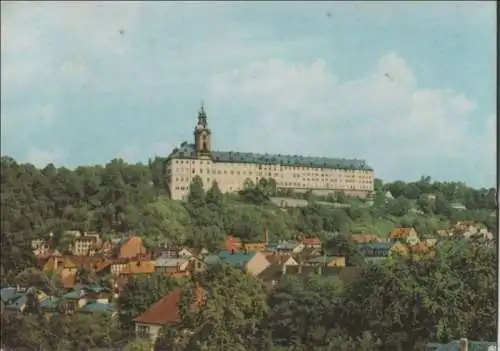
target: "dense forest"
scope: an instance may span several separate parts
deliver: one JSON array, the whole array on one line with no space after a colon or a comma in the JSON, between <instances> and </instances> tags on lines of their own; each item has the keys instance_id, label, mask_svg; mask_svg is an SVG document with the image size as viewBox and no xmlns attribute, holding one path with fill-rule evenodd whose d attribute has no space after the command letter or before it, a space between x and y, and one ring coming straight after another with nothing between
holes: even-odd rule
<instances>
[{"instance_id":1,"label":"dense forest","mask_svg":"<svg viewBox=\"0 0 500 351\"><path fill-rule=\"evenodd\" d=\"M14 283L35 264L29 246L33 237L47 238L55 248L60 246L64 230L96 231L108 237L131 232L141 235L150 248L163 241L217 249L229 232L245 240L261 240L266 227L271 240L292 238L299 233L327 238L332 233L343 234L365 232L385 237L395 226L414 226L422 237L431 237L457 220L471 220L485 224L497 238L496 189L473 189L460 182L436 182L425 176L414 182L375 182L375 191L368 201L341 195L320 198L309 193L299 195L277 190L274 181L263 179L257 184L248 184L239 194L222 194L215 182L206 193L200 179L194 179L187 202L171 201L165 182L165 159L156 158L145 164L128 164L121 160L114 160L103 166L84 166L72 170L52 165L39 169L29 164L20 164L8 157L1 157L2 196L1 265L2 283ZM361 278L348 284L331 277L285 278L271 294L266 294L256 279L223 266L196 278L198 284L217 292L208 303L211 307L194 316L186 312L180 325L188 326L194 322L213 329L195 328L200 331L187 338L177 327L166 330L156 346L157 350L167 350L172 338L183 339L179 347L190 350L319 350L421 350L425 342L454 340L464 336L478 340L496 340L496 282L497 254L494 246L475 241L447 243L439 247L433 260L416 261L409 258L400 258L362 267ZM128 350L143 350L144 340L130 341L130 315L139 313L180 282L157 276L158 281L140 278L130 280L118 303L121 319L110 322L107 316L53 316L48 320L40 317L35 306L24 316L2 316L2 323L7 329L1 340L27 350L83 350L128 344ZM306 207L282 210L269 200L274 196L301 197L309 201ZM453 203L465 204L466 210L454 209ZM190 292L190 283L181 284Z\"/></svg>"}]
</instances>

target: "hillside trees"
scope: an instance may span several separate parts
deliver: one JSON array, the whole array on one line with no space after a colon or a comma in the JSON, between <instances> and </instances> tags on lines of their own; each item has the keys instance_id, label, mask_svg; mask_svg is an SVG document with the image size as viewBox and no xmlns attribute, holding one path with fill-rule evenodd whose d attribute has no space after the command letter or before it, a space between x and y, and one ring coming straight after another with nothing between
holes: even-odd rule
<instances>
[{"instance_id":1,"label":"hillside trees","mask_svg":"<svg viewBox=\"0 0 500 351\"><path fill-rule=\"evenodd\" d=\"M133 319L145 311L154 303L177 286L177 282L172 278L160 275L146 276L139 276L141 275L129 278L123 289L117 301L117 305L119 313L119 320L122 328L126 330L133 330Z\"/></svg>"},{"instance_id":2,"label":"hillside trees","mask_svg":"<svg viewBox=\"0 0 500 351\"><path fill-rule=\"evenodd\" d=\"M181 296L181 322L177 325L165 328L155 347L156 350L171 350L172 344L177 344L180 350L186 349L195 351L200 350L240 351L266 350L270 348L271 339L265 326L268 315L268 308L263 287L257 279L225 264L220 264L194 277L192 283L184 287Z\"/></svg>"}]
</instances>

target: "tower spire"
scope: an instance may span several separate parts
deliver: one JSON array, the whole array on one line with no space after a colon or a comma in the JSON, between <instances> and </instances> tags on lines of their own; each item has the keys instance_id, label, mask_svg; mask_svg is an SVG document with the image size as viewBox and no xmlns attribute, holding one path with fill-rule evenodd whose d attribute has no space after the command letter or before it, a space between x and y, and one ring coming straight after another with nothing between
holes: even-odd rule
<instances>
[{"instance_id":1,"label":"tower spire","mask_svg":"<svg viewBox=\"0 0 500 351\"><path fill-rule=\"evenodd\" d=\"M198 126L200 127L207 128L207 118L204 103L204 102L202 99L200 110L198 116Z\"/></svg>"}]
</instances>

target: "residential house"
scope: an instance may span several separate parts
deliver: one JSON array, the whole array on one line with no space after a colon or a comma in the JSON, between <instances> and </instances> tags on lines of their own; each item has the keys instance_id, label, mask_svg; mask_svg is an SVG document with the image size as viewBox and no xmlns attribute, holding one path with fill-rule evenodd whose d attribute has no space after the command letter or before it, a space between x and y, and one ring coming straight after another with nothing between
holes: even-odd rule
<instances>
[{"instance_id":1,"label":"residential house","mask_svg":"<svg viewBox=\"0 0 500 351\"><path fill-rule=\"evenodd\" d=\"M95 254L95 251L93 250L94 246L98 241L99 239L94 236L81 236L76 238L75 238L73 242L70 246L70 251L73 255L77 256L90 255Z\"/></svg>"},{"instance_id":2,"label":"residential house","mask_svg":"<svg viewBox=\"0 0 500 351\"><path fill-rule=\"evenodd\" d=\"M114 247L111 241L105 240L101 240L97 242L96 242L91 250L92 255L93 254L101 254L105 256L111 256Z\"/></svg>"},{"instance_id":3,"label":"residential house","mask_svg":"<svg viewBox=\"0 0 500 351\"><path fill-rule=\"evenodd\" d=\"M156 261L154 260L147 260L143 261L139 260L140 261L129 261L125 266L119 273L119 276L124 277L129 277L132 275L150 275L155 273L155 269Z\"/></svg>"},{"instance_id":4,"label":"residential house","mask_svg":"<svg viewBox=\"0 0 500 351\"><path fill-rule=\"evenodd\" d=\"M318 266L320 265L326 267L344 267L346 266L346 262L345 257L331 256L320 256L312 258L311 258L304 261L304 265Z\"/></svg>"},{"instance_id":5,"label":"residential house","mask_svg":"<svg viewBox=\"0 0 500 351\"><path fill-rule=\"evenodd\" d=\"M241 249L244 250L248 251L257 252L263 251L265 250L267 246L267 242L263 242L246 242L242 243Z\"/></svg>"},{"instance_id":6,"label":"residential house","mask_svg":"<svg viewBox=\"0 0 500 351\"><path fill-rule=\"evenodd\" d=\"M94 263L93 268L93 272L100 276L103 276L108 274L111 273L111 266L113 262L112 260L105 258L104 257L101 261Z\"/></svg>"},{"instance_id":7,"label":"residential house","mask_svg":"<svg viewBox=\"0 0 500 351\"><path fill-rule=\"evenodd\" d=\"M453 232L454 236L460 236L464 238L469 238L474 236L478 236L489 240L493 240L493 236L491 232L489 232L485 225L480 223L475 223L471 221L459 221L454 225Z\"/></svg>"},{"instance_id":8,"label":"residential house","mask_svg":"<svg viewBox=\"0 0 500 351\"><path fill-rule=\"evenodd\" d=\"M181 321L180 310L179 304L180 305L182 289L181 288L177 288L156 302L146 311L134 320L136 333L140 337L147 338L154 344L159 335L160 332L165 325L176 324ZM196 295L196 299L192 306L193 307L199 307L203 304L204 298L204 293L202 289L198 287Z\"/></svg>"},{"instance_id":9,"label":"residential house","mask_svg":"<svg viewBox=\"0 0 500 351\"><path fill-rule=\"evenodd\" d=\"M378 236L371 234L353 234L352 233L351 238L356 244L361 244L375 242L381 242L380 238Z\"/></svg>"},{"instance_id":10,"label":"residential house","mask_svg":"<svg viewBox=\"0 0 500 351\"><path fill-rule=\"evenodd\" d=\"M83 290L87 299L95 302L105 304L109 304L109 303L113 296L113 293L109 288L105 287L95 284L90 284L92 285L87 285L82 287Z\"/></svg>"},{"instance_id":11,"label":"residential house","mask_svg":"<svg viewBox=\"0 0 500 351\"><path fill-rule=\"evenodd\" d=\"M119 259L112 262L109 267L110 267L110 273L113 275L119 275L119 274L128 264L129 260L125 259Z\"/></svg>"},{"instance_id":12,"label":"residential house","mask_svg":"<svg viewBox=\"0 0 500 351\"><path fill-rule=\"evenodd\" d=\"M153 255L150 253L146 253L133 258L119 258L111 261L110 265L109 266L109 272L113 275L117 276L118 275L122 272L122 270L129 266L129 264L133 264L138 262L149 261L154 261L152 258Z\"/></svg>"},{"instance_id":13,"label":"residential house","mask_svg":"<svg viewBox=\"0 0 500 351\"><path fill-rule=\"evenodd\" d=\"M37 257L42 257L48 255L50 252L50 247L48 243L45 240L41 239L36 239L31 241L31 247L33 251L33 254Z\"/></svg>"},{"instance_id":14,"label":"residential house","mask_svg":"<svg viewBox=\"0 0 500 351\"><path fill-rule=\"evenodd\" d=\"M298 265L298 263L294 257L292 255L288 254L282 254L274 252L272 253L266 253L264 254L267 260L272 264L277 264L283 267L290 266L294 266Z\"/></svg>"},{"instance_id":15,"label":"residential house","mask_svg":"<svg viewBox=\"0 0 500 351\"><path fill-rule=\"evenodd\" d=\"M305 245L304 246L304 248L314 248L319 249L322 247L321 240L317 237L307 237L301 239L301 244Z\"/></svg>"},{"instance_id":16,"label":"residential house","mask_svg":"<svg viewBox=\"0 0 500 351\"><path fill-rule=\"evenodd\" d=\"M405 245L401 243L381 242L374 242L370 243L357 244L357 246L367 262L377 261L389 257L394 253L405 253L407 249Z\"/></svg>"},{"instance_id":17,"label":"residential house","mask_svg":"<svg viewBox=\"0 0 500 351\"><path fill-rule=\"evenodd\" d=\"M435 252L431 248L424 243L420 242L418 243L410 246L409 248L409 252L410 252L414 255L422 257L427 257L431 256Z\"/></svg>"},{"instance_id":18,"label":"residential house","mask_svg":"<svg viewBox=\"0 0 500 351\"><path fill-rule=\"evenodd\" d=\"M324 253L321 247L319 248L314 248L308 247L310 248L304 248L298 252L292 254L299 263L310 258L320 256L324 254Z\"/></svg>"},{"instance_id":19,"label":"residential house","mask_svg":"<svg viewBox=\"0 0 500 351\"><path fill-rule=\"evenodd\" d=\"M393 243L393 244L390 250L390 254L393 254L406 255L410 252L410 248L420 243L420 242L415 243L417 244L411 244L403 243L398 241L398 242Z\"/></svg>"},{"instance_id":20,"label":"residential house","mask_svg":"<svg viewBox=\"0 0 500 351\"><path fill-rule=\"evenodd\" d=\"M423 240L424 244L426 244L428 248L435 248L437 244L437 239L435 238L428 238Z\"/></svg>"},{"instance_id":21,"label":"residential house","mask_svg":"<svg viewBox=\"0 0 500 351\"><path fill-rule=\"evenodd\" d=\"M48 296L42 291L33 287L28 288L24 288L16 287L13 293L11 292L4 292L2 299L2 303L4 303L6 311L7 310L19 312L23 312L27 306L29 294L34 294L39 302L45 299Z\"/></svg>"},{"instance_id":22,"label":"residential house","mask_svg":"<svg viewBox=\"0 0 500 351\"><path fill-rule=\"evenodd\" d=\"M276 252L281 253L293 254L297 254L303 251L305 248L304 244L302 243L297 242L293 241L280 241L276 246Z\"/></svg>"},{"instance_id":23,"label":"residential house","mask_svg":"<svg viewBox=\"0 0 500 351\"><path fill-rule=\"evenodd\" d=\"M119 243L116 248L116 258L128 258L130 259L138 257L147 253L147 251L140 236L133 236L128 238L122 239Z\"/></svg>"},{"instance_id":24,"label":"residential house","mask_svg":"<svg viewBox=\"0 0 500 351\"><path fill-rule=\"evenodd\" d=\"M181 277L190 276L192 273L194 261L189 257L177 258L164 257L156 260L155 267L155 272L165 275ZM197 259L196 263L200 262Z\"/></svg>"},{"instance_id":25,"label":"residential house","mask_svg":"<svg viewBox=\"0 0 500 351\"><path fill-rule=\"evenodd\" d=\"M167 257L174 258L186 257L190 257L194 255L194 250L183 246L179 246L170 245L166 246L163 246L155 249L154 257L158 258L163 257L163 258Z\"/></svg>"},{"instance_id":26,"label":"residential house","mask_svg":"<svg viewBox=\"0 0 500 351\"><path fill-rule=\"evenodd\" d=\"M85 269L92 273L94 273L103 267L106 267L109 263L109 261L103 257L93 256L84 256L67 255L63 256L52 256L44 263L42 270L46 273L56 273L61 280L65 288L73 288L76 282L76 278L78 270Z\"/></svg>"},{"instance_id":27,"label":"residential house","mask_svg":"<svg viewBox=\"0 0 500 351\"><path fill-rule=\"evenodd\" d=\"M89 301L79 312L86 313L111 313L112 317L116 316L117 314L116 308L114 304L110 303L105 303L93 301Z\"/></svg>"},{"instance_id":28,"label":"residential house","mask_svg":"<svg viewBox=\"0 0 500 351\"><path fill-rule=\"evenodd\" d=\"M463 238L467 239L476 236L489 240L493 240L493 235L483 224L479 223L475 223L471 221L459 221L451 228L436 231L438 236L438 237L442 239L452 239Z\"/></svg>"},{"instance_id":29,"label":"residential house","mask_svg":"<svg viewBox=\"0 0 500 351\"><path fill-rule=\"evenodd\" d=\"M230 251L228 252L236 251L240 250L242 246L241 240L231 235L228 235L225 240L224 245L225 250Z\"/></svg>"},{"instance_id":30,"label":"residential house","mask_svg":"<svg viewBox=\"0 0 500 351\"><path fill-rule=\"evenodd\" d=\"M76 264L69 257L65 256L53 256L47 261L43 268L44 273L55 273L59 278L64 288L68 289L74 287L76 283L77 273L78 268Z\"/></svg>"},{"instance_id":31,"label":"residential house","mask_svg":"<svg viewBox=\"0 0 500 351\"><path fill-rule=\"evenodd\" d=\"M65 294L59 299L52 298L44 301L42 308L48 312L53 311L58 305L66 310L66 313L83 312L83 313L108 312L115 314L116 310L114 304L110 303L110 300L113 296L113 292L108 288L100 286L95 284L91 285L85 285L77 284L73 290Z\"/></svg>"},{"instance_id":32,"label":"residential house","mask_svg":"<svg viewBox=\"0 0 500 351\"><path fill-rule=\"evenodd\" d=\"M294 257L288 254L280 254L275 252L265 254L266 258L271 264L264 270L258 276L264 283L268 285L268 288L272 288L286 272L287 268L293 266L297 266L298 264Z\"/></svg>"},{"instance_id":33,"label":"residential house","mask_svg":"<svg viewBox=\"0 0 500 351\"><path fill-rule=\"evenodd\" d=\"M420 241L417 233L415 229L414 228L410 228L396 227L390 232L389 237L392 242L399 241L412 245L413 245L419 242Z\"/></svg>"},{"instance_id":34,"label":"residential house","mask_svg":"<svg viewBox=\"0 0 500 351\"><path fill-rule=\"evenodd\" d=\"M67 302L67 307L69 311L74 312L75 312L85 306L88 302L88 301L85 295L85 291L80 284L76 284L74 289L71 291L67 293L62 296L62 299Z\"/></svg>"},{"instance_id":35,"label":"residential house","mask_svg":"<svg viewBox=\"0 0 500 351\"><path fill-rule=\"evenodd\" d=\"M260 252L256 252L242 251L238 252L220 251L216 257L211 256L205 257L205 262L209 265L219 262L224 262L236 268L241 269L246 272L255 276L259 275L262 271L266 269L271 263L267 260L265 255Z\"/></svg>"}]
</instances>

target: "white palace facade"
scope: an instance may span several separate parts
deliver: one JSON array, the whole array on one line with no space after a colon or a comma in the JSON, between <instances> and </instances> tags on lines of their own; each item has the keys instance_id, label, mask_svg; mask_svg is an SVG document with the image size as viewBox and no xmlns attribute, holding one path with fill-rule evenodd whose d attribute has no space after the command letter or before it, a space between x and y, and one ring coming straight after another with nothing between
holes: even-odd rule
<instances>
[{"instance_id":1,"label":"white palace facade","mask_svg":"<svg viewBox=\"0 0 500 351\"><path fill-rule=\"evenodd\" d=\"M167 160L167 181L172 199L186 200L191 182L195 176L200 176L207 191L215 180L222 192L235 192L243 189L245 183L249 180L256 184L262 178L271 178L275 180L278 189L290 189L296 192L304 192L310 190L317 195L327 195L333 193L343 192L347 195L365 197L373 191L374 181L374 170L361 160L273 154L262 154L212 150L212 133L208 126L206 113L203 105L198 115L198 121L194 131L194 143L183 142L180 146L172 151Z\"/></svg>"}]
</instances>

